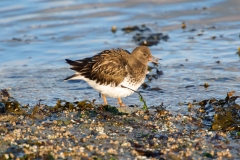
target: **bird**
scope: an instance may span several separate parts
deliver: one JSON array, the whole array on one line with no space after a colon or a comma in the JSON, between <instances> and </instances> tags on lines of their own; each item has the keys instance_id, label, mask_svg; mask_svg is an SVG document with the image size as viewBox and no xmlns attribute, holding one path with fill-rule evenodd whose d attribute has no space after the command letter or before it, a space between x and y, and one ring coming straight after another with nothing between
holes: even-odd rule
<instances>
[{"instance_id":1,"label":"bird","mask_svg":"<svg viewBox=\"0 0 240 160\"><path fill-rule=\"evenodd\" d=\"M150 49L146 46L137 46L131 53L128 51L120 48L114 49L105 50L91 57L86 58L79 60L73 60L65 59L67 64L71 65L71 69L77 72L73 75L64 80L84 80L94 89L101 93L103 99L104 105L108 105L107 101L106 96L119 99L118 100L120 107L126 106L121 99L130 95L134 93L141 85L143 83L147 73L148 73L148 62L158 63L158 58L152 56Z\"/></svg>"}]
</instances>

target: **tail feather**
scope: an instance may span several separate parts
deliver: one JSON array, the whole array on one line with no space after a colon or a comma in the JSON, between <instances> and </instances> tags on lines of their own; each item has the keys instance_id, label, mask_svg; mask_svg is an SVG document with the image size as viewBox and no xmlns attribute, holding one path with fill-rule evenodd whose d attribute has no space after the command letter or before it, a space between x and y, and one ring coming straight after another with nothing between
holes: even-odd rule
<instances>
[{"instance_id":1,"label":"tail feather","mask_svg":"<svg viewBox=\"0 0 240 160\"><path fill-rule=\"evenodd\" d=\"M77 72L76 73L76 74L73 75L64 79L65 80L72 80L81 79L86 76L82 75L82 73L85 73L85 69L84 72L82 71L86 66L87 65L89 60L90 60L90 58L86 58L82 60L71 61L73 60L65 59L67 64L71 65L71 68L69 68Z\"/></svg>"},{"instance_id":2,"label":"tail feather","mask_svg":"<svg viewBox=\"0 0 240 160\"><path fill-rule=\"evenodd\" d=\"M88 65L90 60L92 60L90 58L86 58L82 60L71 61L73 60L65 59L68 64L72 66L70 69L74 70L78 72L79 72L85 67L87 66L85 65Z\"/></svg>"},{"instance_id":3,"label":"tail feather","mask_svg":"<svg viewBox=\"0 0 240 160\"><path fill-rule=\"evenodd\" d=\"M65 81L69 80L74 79L74 77L78 76L75 74L73 75L68 77L63 80Z\"/></svg>"},{"instance_id":4,"label":"tail feather","mask_svg":"<svg viewBox=\"0 0 240 160\"><path fill-rule=\"evenodd\" d=\"M79 64L79 62L70 60L69 59L65 59L67 63L73 66L78 66Z\"/></svg>"}]
</instances>

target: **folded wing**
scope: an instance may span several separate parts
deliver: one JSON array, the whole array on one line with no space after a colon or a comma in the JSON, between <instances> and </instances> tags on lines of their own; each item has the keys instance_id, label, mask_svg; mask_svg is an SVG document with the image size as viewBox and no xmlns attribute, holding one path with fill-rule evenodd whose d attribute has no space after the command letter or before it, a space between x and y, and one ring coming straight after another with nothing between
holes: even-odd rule
<instances>
[{"instance_id":1,"label":"folded wing","mask_svg":"<svg viewBox=\"0 0 240 160\"><path fill-rule=\"evenodd\" d=\"M129 55L129 52L125 50L119 49L115 49L111 50L106 50L90 58L87 58L80 60L73 61L66 59L67 63L71 65L71 69L76 71L77 73L74 75L66 79L70 79L76 76L80 75L88 79L97 81L96 82L96 83L101 84L115 86L119 85L124 79L127 75L127 67L126 69L127 63L124 57L123 59L123 54Z\"/></svg>"}]
</instances>

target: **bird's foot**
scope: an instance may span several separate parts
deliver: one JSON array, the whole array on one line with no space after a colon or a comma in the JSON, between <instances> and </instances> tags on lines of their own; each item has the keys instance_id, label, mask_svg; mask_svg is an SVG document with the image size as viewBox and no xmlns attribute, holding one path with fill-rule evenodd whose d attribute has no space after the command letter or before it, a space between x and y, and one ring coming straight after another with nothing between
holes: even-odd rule
<instances>
[{"instance_id":1,"label":"bird's foot","mask_svg":"<svg viewBox=\"0 0 240 160\"><path fill-rule=\"evenodd\" d=\"M128 107L123 103L119 103L120 107Z\"/></svg>"},{"instance_id":2,"label":"bird's foot","mask_svg":"<svg viewBox=\"0 0 240 160\"><path fill-rule=\"evenodd\" d=\"M128 107L122 102L121 98L118 98L118 102L121 108L122 107Z\"/></svg>"}]
</instances>

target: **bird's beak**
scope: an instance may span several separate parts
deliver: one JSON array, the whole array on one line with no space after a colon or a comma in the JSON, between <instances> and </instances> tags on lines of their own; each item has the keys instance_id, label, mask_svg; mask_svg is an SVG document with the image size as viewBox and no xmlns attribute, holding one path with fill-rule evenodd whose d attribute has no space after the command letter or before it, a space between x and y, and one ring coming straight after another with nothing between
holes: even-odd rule
<instances>
[{"instance_id":1,"label":"bird's beak","mask_svg":"<svg viewBox=\"0 0 240 160\"><path fill-rule=\"evenodd\" d=\"M149 61L154 62L152 63L158 64L159 63L158 60L162 60L153 56L149 58Z\"/></svg>"}]
</instances>

